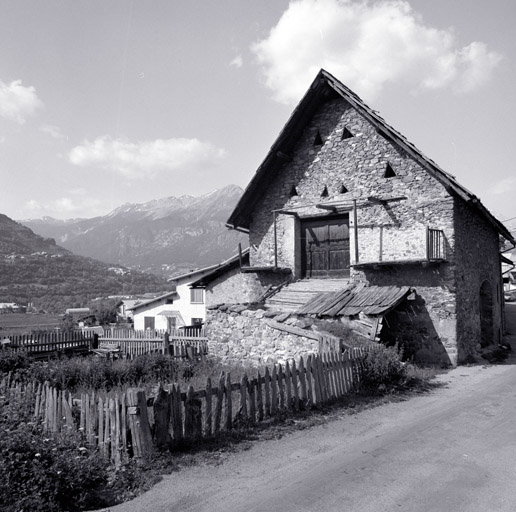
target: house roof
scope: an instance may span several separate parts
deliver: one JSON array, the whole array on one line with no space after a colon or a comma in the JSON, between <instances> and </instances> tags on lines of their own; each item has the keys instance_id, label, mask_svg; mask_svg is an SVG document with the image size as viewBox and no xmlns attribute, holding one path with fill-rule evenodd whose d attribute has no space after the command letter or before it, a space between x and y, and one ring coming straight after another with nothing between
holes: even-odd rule
<instances>
[{"instance_id":1,"label":"house roof","mask_svg":"<svg viewBox=\"0 0 516 512\"><path fill-rule=\"evenodd\" d=\"M286 161L290 159L290 154L298 138L316 111L322 103L333 98L343 98L376 128L379 133L399 146L424 168L452 194L459 197L478 210L495 229L499 233L512 243L516 242L508 229L483 206L478 197L459 184L453 176L442 169L432 160L427 157L401 134L385 122L385 120L363 102L360 97L325 70L321 69L310 87L293 112L244 192L227 222L227 226L234 229L248 230L253 209L260 200L270 180Z\"/></svg>"},{"instance_id":2,"label":"house roof","mask_svg":"<svg viewBox=\"0 0 516 512\"><path fill-rule=\"evenodd\" d=\"M341 290L334 292L323 293L297 311L296 314L312 314L322 316L350 316L362 313L369 315L383 315L393 309L409 295L413 290L407 286L365 286L362 284L356 285L352 284Z\"/></svg>"},{"instance_id":3,"label":"house roof","mask_svg":"<svg viewBox=\"0 0 516 512\"><path fill-rule=\"evenodd\" d=\"M174 296L178 295L175 289L174 290L148 300L143 302L141 302L129 308L126 309L129 311L134 311L142 307L144 307L164 299Z\"/></svg>"},{"instance_id":4,"label":"house roof","mask_svg":"<svg viewBox=\"0 0 516 512\"><path fill-rule=\"evenodd\" d=\"M193 270L187 273L181 274L174 276L171 277L167 280L170 282L181 281L179 280L188 279L193 280L194 277L198 275L212 270L217 268L221 265L219 264L216 264L209 266L199 269Z\"/></svg>"},{"instance_id":5,"label":"house roof","mask_svg":"<svg viewBox=\"0 0 516 512\"><path fill-rule=\"evenodd\" d=\"M191 288L204 287L208 284L216 279L228 271L239 266L240 262L240 255L238 254L221 263L217 268L210 272L191 284ZM249 262L249 247L242 252L242 261L248 264Z\"/></svg>"}]
</instances>

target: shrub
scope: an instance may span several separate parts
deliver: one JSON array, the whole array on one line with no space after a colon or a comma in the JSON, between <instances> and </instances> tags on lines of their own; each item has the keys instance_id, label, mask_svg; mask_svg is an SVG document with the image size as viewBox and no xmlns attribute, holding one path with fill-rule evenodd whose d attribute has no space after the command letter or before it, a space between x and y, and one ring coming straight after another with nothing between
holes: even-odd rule
<instances>
[{"instance_id":1,"label":"shrub","mask_svg":"<svg viewBox=\"0 0 516 512\"><path fill-rule=\"evenodd\" d=\"M0 510L5 512L34 511L79 511L98 504L93 491L107 481L107 462L95 453L89 453L83 446L82 436L77 433L47 434L42 431L41 426L30 422L30 416L24 416L23 409L13 400L9 402L0 403L0 428L3 433L0 437Z\"/></svg>"},{"instance_id":2,"label":"shrub","mask_svg":"<svg viewBox=\"0 0 516 512\"><path fill-rule=\"evenodd\" d=\"M360 388L369 391L378 390L378 388L385 388L388 386L400 384L405 381L407 374L407 365L402 362L402 352L397 345L390 347L380 344L372 344L367 349L365 355L360 358L358 362L358 366L360 374Z\"/></svg>"},{"instance_id":3,"label":"shrub","mask_svg":"<svg viewBox=\"0 0 516 512\"><path fill-rule=\"evenodd\" d=\"M14 371L27 368L30 366L31 362L29 357L26 351L15 351L8 348L0 349L0 373L7 373L10 371Z\"/></svg>"}]
</instances>

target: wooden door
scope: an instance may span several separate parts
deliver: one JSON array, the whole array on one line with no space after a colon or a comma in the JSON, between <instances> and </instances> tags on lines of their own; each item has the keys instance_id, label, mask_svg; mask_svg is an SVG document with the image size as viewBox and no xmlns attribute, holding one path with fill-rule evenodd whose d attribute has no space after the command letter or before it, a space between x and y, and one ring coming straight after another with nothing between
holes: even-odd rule
<instances>
[{"instance_id":1,"label":"wooden door","mask_svg":"<svg viewBox=\"0 0 516 512\"><path fill-rule=\"evenodd\" d=\"M304 277L315 277L319 278L330 277L348 277L350 261L349 238L349 215L344 216L303 220L301 224L302 248L302 265Z\"/></svg>"}]
</instances>

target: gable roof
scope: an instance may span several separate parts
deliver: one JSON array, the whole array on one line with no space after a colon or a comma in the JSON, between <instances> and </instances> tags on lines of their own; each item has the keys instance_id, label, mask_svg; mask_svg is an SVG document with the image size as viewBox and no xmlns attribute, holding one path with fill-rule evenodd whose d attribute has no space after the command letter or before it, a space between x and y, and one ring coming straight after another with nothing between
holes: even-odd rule
<instances>
[{"instance_id":1,"label":"gable roof","mask_svg":"<svg viewBox=\"0 0 516 512\"><path fill-rule=\"evenodd\" d=\"M141 302L129 308L126 309L129 311L134 311L142 307L144 307L159 301L163 299L177 295L177 293L175 289L174 290L148 300L143 302Z\"/></svg>"},{"instance_id":2,"label":"gable roof","mask_svg":"<svg viewBox=\"0 0 516 512\"><path fill-rule=\"evenodd\" d=\"M218 267L191 284L191 288L204 287L228 271L239 266L240 262L240 254L237 254L221 263ZM247 265L249 262L249 247L248 249L243 250L241 254L243 263L244 261Z\"/></svg>"},{"instance_id":3,"label":"gable roof","mask_svg":"<svg viewBox=\"0 0 516 512\"><path fill-rule=\"evenodd\" d=\"M278 171L285 161L290 160L290 154L299 136L321 104L331 99L343 98L367 120L371 123L382 136L399 146L447 189L452 194L459 197L478 210L481 215L492 225L497 232L513 243L516 242L507 228L491 214L475 195L459 184L453 176L442 169L432 160L427 157L401 134L385 122L385 120L363 102L360 97L325 70L321 69L313 82L297 106L248 185L227 222L227 226L233 229L249 230L252 211L261 198L271 177Z\"/></svg>"}]
</instances>

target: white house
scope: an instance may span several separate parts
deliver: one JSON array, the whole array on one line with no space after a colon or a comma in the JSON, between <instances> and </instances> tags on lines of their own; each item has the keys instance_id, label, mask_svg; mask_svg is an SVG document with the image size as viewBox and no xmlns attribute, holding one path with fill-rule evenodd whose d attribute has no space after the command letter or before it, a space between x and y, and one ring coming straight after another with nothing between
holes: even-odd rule
<instances>
[{"instance_id":1,"label":"white house","mask_svg":"<svg viewBox=\"0 0 516 512\"><path fill-rule=\"evenodd\" d=\"M204 324L206 317L205 290L201 288L192 288L193 283L221 268L225 268L229 260L234 261L235 257L218 264L192 271L188 273L172 277L168 280L175 290L135 305L128 310L133 312L134 330L166 330L170 332L175 329L184 327Z\"/></svg>"}]
</instances>

